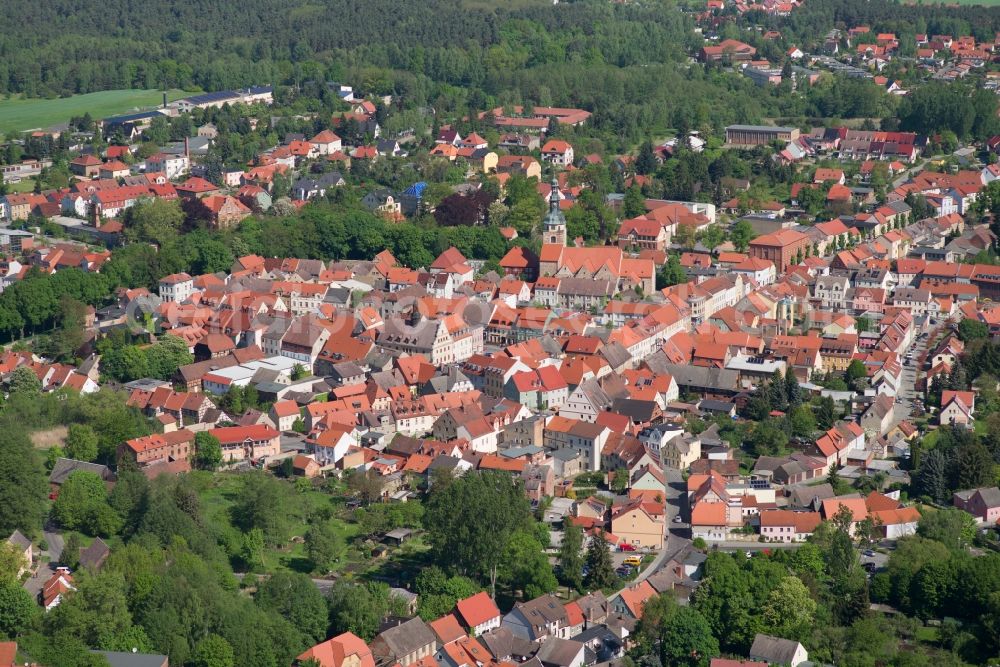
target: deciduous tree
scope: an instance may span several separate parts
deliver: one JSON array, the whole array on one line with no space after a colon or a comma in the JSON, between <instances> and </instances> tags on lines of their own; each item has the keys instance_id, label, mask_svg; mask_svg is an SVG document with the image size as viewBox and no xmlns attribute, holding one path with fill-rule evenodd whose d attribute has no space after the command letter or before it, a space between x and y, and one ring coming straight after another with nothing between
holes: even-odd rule
<instances>
[{"instance_id":1,"label":"deciduous tree","mask_svg":"<svg viewBox=\"0 0 1000 667\"><path fill-rule=\"evenodd\" d=\"M20 429L8 427L0 429L0 534L9 535L16 529L20 529L24 534L33 535L41 528L42 520L46 512L47 487L42 467L37 458L29 438Z\"/></svg>"},{"instance_id":2,"label":"deciduous tree","mask_svg":"<svg viewBox=\"0 0 1000 667\"><path fill-rule=\"evenodd\" d=\"M40 615L40 608L32 598L31 594L17 582L11 581L0 582L0 635L14 639L34 626Z\"/></svg>"},{"instance_id":3,"label":"deciduous tree","mask_svg":"<svg viewBox=\"0 0 1000 667\"><path fill-rule=\"evenodd\" d=\"M234 667L235 659L232 646L222 637L216 634L209 634L198 642L193 653L191 663L193 667Z\"/></svg>"},{"instance_id":4,"label":"deciduous tree","mask_svg":"<svg viewBox=\"0 0 1000 667\"><path fill-rule=\"evenodd\" d=\"M312 641L319 642L326 638L328 625L326 600L307 575L289 572L276 572L266 579L258 589L255 598L257 604L266 609L277 613L308 635Z\"/></svg>"},{"instance_id":5,"label":"deciduous tree","mask_svg":"<svg viewBox=\"0 0 1000 667\"><path fill-rule=\"evenodd\" d=\"M195 439L195 461L199 468L207 470L215 470L222 462L222 453L221 444L218 438L206 431L201 431L196 434Z\"/></svg>"},{"instance_id":6,"label":"deciduous tree","mask_svg":"<svg viewBox=\"0 0 1000 667\"><path fill-rule=\"evenodd\" d=\"M13 371L8 382L8 390L11 395L21 394L28 395L33 395L41 393L41 382L33 371L29 368L24 366L20 366Z\"/></svg>"},{"instance_id":7,"label":"deciduous tree","mask_svg":"<svg viewBox=\"0 0 1000 667\"><path fill-rule=\"evenodd\" d=\"M817 604L799 578L795 576L788 576L780 582L776 588L772 589L762 610L764 620L768 627L770 634L790 639L803 639L810 633Z\"/></svg>"},{"instance_id":8,"label":"deciduous tree","mask_svg":"<svg viewBox=\"0 0 1000 667\"><path fill-rule=\"evenodd\" d=\"M65 448L66 454L69 458L89 462L93 461L97 458L98 452L98 436L90 426L83 424L71 424L68 429L67 437L65 443Z\"/></svg>"},{"instance_id":9,"label":"deciduous tree","mask_svg":"<svg viewBox=\"0 0 1000 667\"><path fill-rule=\"evenodd\" d=\"M330 521L317 520L309 526L305 536L305 544L306 554L310 561L314 571L324 573L333 569L343 548L343 541Z\"/></svg>"},{"instance_id":10,"label":"deciduous tree","mask_svg":"<svg viewBox=\"0 0 1000 667\"><path fill-rule=\"evenodd\" d=\"M498 572L508 547L516 531L530 528L534 520L521 484L505 474L492 472L466 473L442 489L433 486L423 521L438 562L490 584L490 590L495 595Z\"/></svg>"}]
</instances>

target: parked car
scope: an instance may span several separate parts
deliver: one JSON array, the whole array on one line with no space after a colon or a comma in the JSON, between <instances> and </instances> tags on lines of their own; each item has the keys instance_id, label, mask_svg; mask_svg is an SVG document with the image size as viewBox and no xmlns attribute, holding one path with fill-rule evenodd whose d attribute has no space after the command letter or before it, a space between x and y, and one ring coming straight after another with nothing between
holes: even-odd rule
<instances>
[{"instance_id":1,"label":"parked car","mask_svg":"<svg viewBox=\"0 0 1000 667\"><path fill-rule=\"evenodd\" d=\"M638 556L629 556L624 560L623 565L629 565L637 567L641 565L642 559Z\"/></svg>"},{"instance_id":2,"label":"parked car","mask_svg":"<svg viewBox=\"0 0 1000 667\"><path fill-rule=\"evenodd\" d=\"M621 543L618 547L620 551L625 552L632 552L636 551L636 547L634 545L626 543Z\"/></svg>"}]
</instances>

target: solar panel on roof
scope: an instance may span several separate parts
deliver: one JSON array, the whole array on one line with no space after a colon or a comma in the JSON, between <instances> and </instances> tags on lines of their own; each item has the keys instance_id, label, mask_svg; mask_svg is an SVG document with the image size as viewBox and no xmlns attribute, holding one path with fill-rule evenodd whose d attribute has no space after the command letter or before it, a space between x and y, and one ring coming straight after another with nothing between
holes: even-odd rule
<instances>
[{"instance_id":1,"label":"solar panel on roof","mask_svg":"<svg viewBox=\"0 0 1000 667\"><path fill-rule=\"evenodd\" d=\"M231 91L218 91L220 92L208 93L187 98L185 101L192 104L199 104L223 100L238 97L238 94Z\"/></svg>"}]
</instances>

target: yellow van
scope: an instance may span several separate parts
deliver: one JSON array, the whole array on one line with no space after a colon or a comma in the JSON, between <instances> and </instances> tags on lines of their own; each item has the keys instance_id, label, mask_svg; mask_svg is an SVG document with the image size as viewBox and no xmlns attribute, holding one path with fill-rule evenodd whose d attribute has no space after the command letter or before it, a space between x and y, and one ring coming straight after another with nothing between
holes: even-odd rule
<instances>
[{"instance_id":1,"label":"yellow van","mask_svg":"<svg viewBox=\"0 0 1000 667\"><path fill-rule=\"evenodd\" d=\"M634 555L625 558L623 562L624 564L636 567L640 566L642 562L642 557Z\"/></svg>"}]
</instances>

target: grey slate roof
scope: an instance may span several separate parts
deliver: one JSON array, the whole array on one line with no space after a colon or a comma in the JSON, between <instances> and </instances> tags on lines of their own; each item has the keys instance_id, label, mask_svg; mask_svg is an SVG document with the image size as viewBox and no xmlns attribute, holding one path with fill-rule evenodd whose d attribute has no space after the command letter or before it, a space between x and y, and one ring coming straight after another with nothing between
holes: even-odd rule
<instances>
[{"instance_id":1,"label":"grey slate roof","mask_svg":"<svg viewBox=\"0 0 1000 667\"><path fill-rule=\"evenodd\" d=\"M751 659L763 660L772 664L786 665L791 664L799 644L794 641L757 633L749 653Z\"/></svg>"},{"instance_id":2,"label":"grey slate roof","mask_svg":"<svg viewBox=\"0 0 1000 667\"><path fill-rule=\"evenodd\" d=\"M58 458L49 476L49 481L51 484L60 485L64 483L71 473L80 470L94 473L104 480L112 480L114 476L110 469L106 466L98 464L66 458Z\"/></svg>"},{"instance_id":3,"label":"grey slate roof","mask_svg":"<svg viewBox=\"0 0 1000 667\"><path fill-rule=\"evenodd\" d=\"M86 548L81 551L79 558L79 562L81 566L96 570L100 569L110 554L110 548L102 539L98 537Z\"/></svg>"},{"instance_id":4,"label":"grey slate roof","mask_svg":"<svg viewBox=\"0 0 1000 667\"><path fill-rule=\"evenodd\" d=\"M668 364L663 364L663 370L673 376L679 387L687 386L712 389L735 393L739 391L738 377L739 373L733 370L666 363Z\"/></svg>"},{"instance_id":5,"label":"grey slate roof","mask_svg":"<svg viewBox=\"0 0 1000 667\"><path fill-rule=\"evenodd\" d=\"M987 488L982 488L976 489L983 501L987 507L995 507L1000 506L1000 488L996 487L989 487Z\"/></svg>"},{"instance_id":6,"label":"grey slate roof","mask_svg":"<svg viewBox=\"0 0 1000 667\"><path fill-rule=\"evenodd\" d=\"M15 530L5 542L14 546L23 552L25 550L31 545L31 541L18 530Z\"/></svg>"},{"instance_id":7,"label":"grey slate roof","mask_svg":"<svg viewBox=\"0 0 1000 667\"><path fill-rule=\"evenodd\" d=\"M435 645L436 637L428 625L419 616L382 631L372 643L373 653L398 660L428 645Z\"/></svg>"},{"instance_id":8,"label":"grey slate roof","mask_svg":"<svg viewBox=\"0 0 1000 667\"><path fill-rule=\"evenodd\" d=\"M582 643L572 640L564 639L557 637L549 637L543 644L537 655L539 659L545 667L569 667L583 648Z\"/></svg>"},{"instance_id":9,"label":"grey slate roof","mask_svg":"<svg viewBox=\"0 0 1000 667\"><path fill-rule=\"evenodd\" d=\"M90 651L103 655L112 667L167 667L167 656L154 654L145 654L126 652L100 651Z\"/></svg>"},{"instance_id":10,"label":"grey slate roof","mask_svg":"<svg viewBox=\"0 0 1000 667\"><path fill-rule=\"evenodd\" d=\"M499 627L488 631L479 637L480 641L494 657L498 661L508 661L514 658L518 662L527 657L536 654L539 644L513 634L509 628Z\"/></svg>"}]
</instances>

